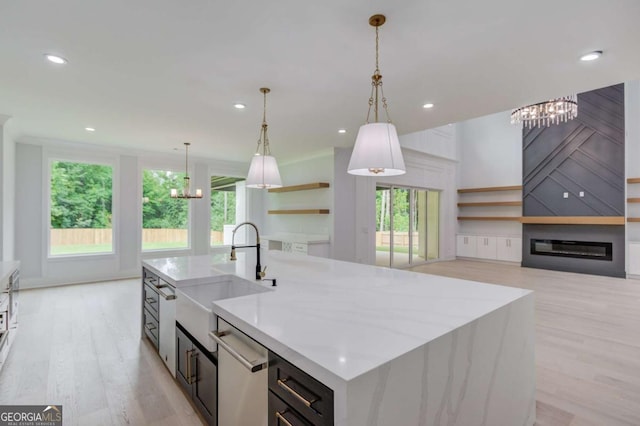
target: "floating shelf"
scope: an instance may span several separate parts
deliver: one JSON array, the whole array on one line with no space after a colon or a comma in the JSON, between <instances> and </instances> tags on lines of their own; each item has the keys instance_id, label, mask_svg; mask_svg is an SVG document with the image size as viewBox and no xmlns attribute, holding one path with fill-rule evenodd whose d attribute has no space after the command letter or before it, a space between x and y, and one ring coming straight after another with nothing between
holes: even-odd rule
<instances>
[{"instance_id":1,"label":"floating shelf","mask_svg":"<svg viewBox=\"0 0 640 426\"><path fill-rule=\"evenodd\" d=\"M472 188L458 189L457 192L460 193L473 193L484 192L507 191L513 191L522 190L522 185L516 185L514 186L489 187L479 188Z\"/></svg>"},{"instance_id":2,"label":"floating shelf","mask_svg":"<svg viewBox=\"0 0 640 426\"><path fill-rule=\"evenodd\" d=\"M300 209L296 210L268 210L268 214L329 214L331 210L327 209Z\"/></svg>"},{"instance_id":3,"label":"floating shelf","mask_svg":"<svg viewBox=\"0 0 640 426\"><path fill-rule=\"evenodd\" d=\"M522 206L522 201L497 201L495 202L465 202L457 203L458 207L479 207L500 206Z\"/></svg>"},{"instance_id":4,"label":"floating shelf","mask_svg":"<svg viewBox=\"0 0 640 426\"><path fill-rule=\"evenodd\" d=\"M527 217L522 217L521 223L526 224L573 224L596 225L625 225L625 220L624 216L609 216L611 217L603 216L529 216Z\"/></svg>"},{"instance_id":5,"label":"floating shelf","mask_svg":"<svg viewBox=\"0 0 640 426\"><path fill-rule=\"evenodd\" d=\"M628 184L635 184L640 183L640 178L628 178L627 181Z\"/></svg>"},{"instance_id":6,"label":"floating shelf","mask_svg":"<svg viewBox=\"0 0 640 426\"><path fill-rule=\"evenodd\" d=\"M268 189L268 192L273 193L289 192L307 190L326 188L330 188L330 184L325 182L316 182L312 183L291 186L287 186L278 188L274 188Z\"/></svg>"},{"instance_id":7,"label":"floating shelf","mask_svg":"<svg viewBox=\"0 0 640 426\"><path fill-rule=\"evenodd\" d=\"M627 198L627 202L630 203L640 203L640 198Z\"/></svg>"},{"instance_id":8,"label":"floating shelf","mask_svg":"<svg viewBox=\"0 0 640 426\"><path fill-rule=\"evenodd\" d=\"M463 221L513 221L520 222L521 217L517 216L513 217L505 216L476 216L472 217L459 217L456 219Z\"/></svg>"},{"instance_id":9,"label":"floating shelf","mask_svg":"<svg viewBox=\"0 0 640 426\"><path fill-rule=\"evenodd\" d=\"M628 217L627 220L627 222L640 222L640 217Z\"/></svg>"}]
</instances>

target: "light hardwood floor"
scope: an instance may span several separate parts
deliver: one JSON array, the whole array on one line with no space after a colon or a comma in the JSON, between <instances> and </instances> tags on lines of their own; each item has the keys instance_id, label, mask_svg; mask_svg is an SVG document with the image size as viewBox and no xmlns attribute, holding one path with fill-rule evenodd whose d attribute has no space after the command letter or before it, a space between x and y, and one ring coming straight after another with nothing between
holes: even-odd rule
<instances>
[{"instance_id":1,"label":"light hardwood floor","mask_svg":"<svg viewBox=\"0 0 640 426\"><path fill-rule=\"evenodd\" d=\"M63 404L64 425L198 425L202 423L148 342L140 339L140 285L137 279L21 292L20 329L0 378L0 404ZM531 289L536 292L537 425L542 426L640 426L640 281L619 279L532 269L511 265L457 260L420 266L416 271Z\"/></svg>"},{"instance_id":2,"label":"light hardwood floor","mask_svg":"<svg viewBox=\"0 0 640 426\"><path fill-rule=\"evenodd\" d=\"M148 341L140 339L140 280L125 280L24 291L20 292L19 330L0 377L0 404L63 404L63 425L167 425L203 425L199 418Z\"/></svg>"},{"instance_id":3,"label":"light hardwood floor","mask_svg":"<svg viewBox=\"0 0 640 426\"><path fill-rule=\"evenodd\" d=\"M430 264L413 268L414 271L535 290L536 309L537 425L542 426L640 426L640 280L629 280L526 268L513 265L458 260Z\"/></svg>"}]
</instances>

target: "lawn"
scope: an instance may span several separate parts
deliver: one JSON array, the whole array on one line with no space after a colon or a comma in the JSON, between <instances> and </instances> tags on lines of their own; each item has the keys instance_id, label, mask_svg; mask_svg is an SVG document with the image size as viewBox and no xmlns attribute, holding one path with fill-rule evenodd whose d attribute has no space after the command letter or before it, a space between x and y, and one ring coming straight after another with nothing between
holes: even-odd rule
<instances>
[{"instance_id":1,"label":"lawn","mask_svg":"<svg viewBox=\"0 0 640 426\"><path fill-rule=\"evenodd\" d=\"M84 254L107 254L112 253L112 244L76 244L74 245L60 245L51 247L51 256ZM183 248L188 248L188 247L186 242L156 242L152 243L143 243L142 250L178 249Z\"/></svg>"}]
</instances>

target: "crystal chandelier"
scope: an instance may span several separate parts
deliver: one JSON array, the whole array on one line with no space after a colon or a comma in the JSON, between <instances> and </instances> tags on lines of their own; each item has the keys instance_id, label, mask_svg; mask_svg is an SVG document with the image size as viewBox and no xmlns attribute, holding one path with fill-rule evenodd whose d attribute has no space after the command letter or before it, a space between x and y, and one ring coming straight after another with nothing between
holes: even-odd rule
<instances>
[{"instance_id":1,"label":"crystal chandelier","mask_svg":"<svg viewBox=\"0 0 640 426\"><path fill-rule=\"evenodd\" d=\"M578 107L576 95L567 96L523 107L513 110L511 114L511 124L517 124L522 123L526 128L530 129L535 126L540 127L566 122L577 117Z\"/></svg>"},{"instance_id":2,"label":"crystal chandelier","mask_svg":"<svg viewBox=\"0 0 640 426\"><path fill-rule=\"evenodd\" d=\"M188 199L198 199L203 198L203 194L201 189L196 189L195 195L191 195L190 190L190 178L188 174L188 151L190 144L189 142L185 142L184 144L186 148L185 161L185 175L183 179L183 186L181 192L174 188L170 190L170 194L171 198Z\"/></svg>"},{"instance_id":3,"label":"crystal chandelier","mask_svg":"<svg viewBox=\"0 0 640 426\"><path fill-rule=\"evenodd\" d=\"M277 188L282 187L282 184L277 164L275 157L271 155L267 130L268 126L266 120L266 95L270 92L270 88L260 88L260 92L264 94L264 103L263 118L255 155L252 158L246 182L246 187L263 189L268 188Z\"/></svg>"},{"instance_id":4,"label":"crystal chandelier","mask_svg":"<svg viewBox=\"0 0 640 426\"><path fill-rule=\"evenodd\" d=\"M364 176L392 176L406 173L405 166L396 129L389 116L387 105L387 100L384 95L381 75L378 64L379 54L379 27L385 23L386 19L384 15L375 15L369 18L369 24L376 29L376 65L371 84L371 94L369 100L369 107L365 124L360 127L348 167L348 174ZM386 122L378 122L379 100L381 101L387 120ZM375 122L369 123L372 106L374 110Z\"/></svg>"}]
</instances>

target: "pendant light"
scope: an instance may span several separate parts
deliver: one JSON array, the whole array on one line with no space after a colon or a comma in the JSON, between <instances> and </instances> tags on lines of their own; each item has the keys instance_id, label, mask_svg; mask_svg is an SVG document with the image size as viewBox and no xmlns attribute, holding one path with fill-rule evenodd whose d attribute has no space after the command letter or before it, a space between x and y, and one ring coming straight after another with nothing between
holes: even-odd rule
<instances>
[{"instance_id":1,"label":"pendant light","mask_svg":"<svg viewBox=\"0 0 640 426\"><path fill-rule=\"evenodd\" d=\"M364 176L392 176L406 173L405 166L396 129L392 123L388 113L387 100L384 95L381 75L378 64L379 56L379 27L385 23L386 19L384 15L374 15L369 20L369 24L376 29L376 67L372 77L370 97L366 123L360 127L348 167L348 174ZM378 122L379 101L381 101L387 120L386 122ZM372 106L374 111L374 123L369 122Z\"/></svg>"},{"instance_id":2,"label":"pendant light","mask_svg":"<svg viewBox=\"0 0 640 426\"><path fill-rule=\"evenodd\" d=\"M263 119L257 144L256 152L251 161L246 183L246 187L263 189L268 188L277 188L282 187L282 183L276 160L271 154L270 149L268 135L267 131L268 127L266 120L266 95L270 92L270 88L260 88L260 92L263 93L264 99Z\"/></svg>"},{"instance_id":3,"label":"pendant light","mask_svg":"<svg viewBox=\"0 0 640 426\"><path fill-rule=\"evenodd\" d=\"M183 186L181 192L174 188L170 190L170 194L171 198L188 199L199 199L203 197L202 189L196 189L195 195L191 195L190 190L190 178L188 174L188 151L190 144L189 142L185 142L184 144L186 148L185 161L185 175L183 179Z\"/></svg>"}]
</instances>

